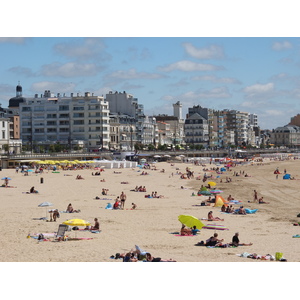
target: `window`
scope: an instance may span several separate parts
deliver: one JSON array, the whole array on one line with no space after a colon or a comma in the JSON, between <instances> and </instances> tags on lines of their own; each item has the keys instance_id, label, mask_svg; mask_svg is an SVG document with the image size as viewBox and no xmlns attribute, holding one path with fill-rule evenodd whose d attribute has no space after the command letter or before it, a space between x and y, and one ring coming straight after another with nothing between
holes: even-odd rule
<instances>
[{"instance_id":1,"label":"window","mask_svg":"<svg viewBox=\"0 0 300 300\"><path fill-rule=\"evenodd\" d=\"M68 111L69 109L69 105L60 105L59 107L59 111Z\"/></svg>"},{"instance_id":2,"label":"window","mask_svg":"<svg viewBox=\"0 0 300 300\"><path fill-rule=\"evenodd\" d=\"M55 114L47 114L47 118L55 118L58 116Z\"/></svg>"},{"instance_id":3,"label":"window","mask_svg":"<svg viewBox=\"0 0 300 300\"><path fill-rule=\"evenodd\" d=\"M72 108L74 109L72 110L77 111L84 110L84 107L80 106L76 106Z\"/></svg>"},{"instance_id":4,"label":"window","mask_svg":"<svg viewBox=\"0 0 300 300\"><path fill-rule=\"evenodd\" d=\"M84 124L84 120L74 120L74 123L72 124L77 125L83 125Z\"/></svg>"},{"instance_id":5,"label":"window","mask_svg":"<svg viewBox=\"0 0 300 300\"><path fill-rule=\"evenodd\" d=\"M22 107L22 111L24 112L31 111L31 107Z\"/></svg>"}]
</instances>

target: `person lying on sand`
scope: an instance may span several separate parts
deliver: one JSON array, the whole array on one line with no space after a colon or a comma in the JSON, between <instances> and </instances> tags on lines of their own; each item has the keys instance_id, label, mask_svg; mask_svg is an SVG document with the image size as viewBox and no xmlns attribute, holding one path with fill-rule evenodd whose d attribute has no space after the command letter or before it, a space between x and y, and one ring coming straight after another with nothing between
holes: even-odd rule
<instances>
[{"instance_id":1,"label":"person lying on sand","mask_svg":"<svg viewBox=\"0 0 300 300\"><path fill-rule=\"evenodd\" d=\"M211 210L208 214L208 221L224 221L224 219L220 219L219 217L213 217L212 212Z\"/></svg>"},{"instance_id":2,"label":"person lying on sand","mask_svg":"<svg viewBox=\"0 0 300 300\"><path fill-rule=\"evenodd\" d=\"M146 258L147 262L176 262L176 261L172 259L166 260L164 260L159 257L154 258L150 253L146 253Z\"/></svg>"}]
</instances>

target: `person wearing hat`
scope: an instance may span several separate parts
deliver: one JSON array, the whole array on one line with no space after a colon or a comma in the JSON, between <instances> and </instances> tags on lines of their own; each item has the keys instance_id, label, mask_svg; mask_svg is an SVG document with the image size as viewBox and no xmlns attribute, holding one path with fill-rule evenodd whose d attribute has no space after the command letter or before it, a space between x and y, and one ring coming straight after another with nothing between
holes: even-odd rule
<instances>
[{"instance_id":1,"label":"person wearing hat","mask_svg":"<svg viewBox=\"0 0 300 300\"><path fill-rule=\"evenodd\" d=\"M242 207L244 206L241 206L238 211L238 214L246 215L246 212L244 208Z\"/></svg>"}]
</instances>

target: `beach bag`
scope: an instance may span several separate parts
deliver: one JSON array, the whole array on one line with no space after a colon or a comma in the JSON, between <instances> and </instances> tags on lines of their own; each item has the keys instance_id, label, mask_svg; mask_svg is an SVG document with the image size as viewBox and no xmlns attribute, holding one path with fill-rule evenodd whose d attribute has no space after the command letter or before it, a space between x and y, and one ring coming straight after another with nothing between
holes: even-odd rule
<instances>
[{"instance_id":1,"label":"beach bag","mask_svg":"<svg viewBox=\"0 0 300 300\"><path fill-rule=\"evenodd\" d=\"M280 252L276 252L275 254L275 258L277 262L278 261L282 259L283 255L284 254Z\"/></svg>"}]
</instances>

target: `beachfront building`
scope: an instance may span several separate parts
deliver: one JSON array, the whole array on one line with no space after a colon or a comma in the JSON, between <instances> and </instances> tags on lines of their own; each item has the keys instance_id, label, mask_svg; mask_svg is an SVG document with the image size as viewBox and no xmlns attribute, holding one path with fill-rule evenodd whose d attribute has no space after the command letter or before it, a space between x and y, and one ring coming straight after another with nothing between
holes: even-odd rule
<instances>
[{"instance_id":1,"label":"beachfront building","mask_svg":"<svg viewBox=\"0 0 300 300\"><path fill-rule=\"evenodd\" d=\"M278 127L272 131L270 139L270 143L275 145L276 146L298 147L300 146L300 127L295 125L285 125L287 126Z\"/></svg>"},{"instance_id":2,"label":"beachfront building","mask_svg":"<svg viewBox=\"0 0 300 300\"><path fill-rule=\"evenodd\" d=\"M204 148L207 148L209 144L209 129L208 121L204 117L197 113L193 113L193 114L187 116L186 120L184 125L185 139L186 144L190 144L193 148L196 146L200 146Z\"/></svg>"},{"instance_id":3,"label":"beachfront building","mask_svg":"<svg viewBox=\"0 0 300 300\"><path fill-rule=\"evenodd\" d=\"M86 151L98 151L102 149L108 149L109 145L109 111L108 104L103 97L97 96L88 92L83 95L77 94L75 97L73 93L69 96L59 94L55 95L47 90L39 97L37 93L33 98L27 98L22 102L19 103L19 110L21 129L21 136L23 143L28 145L32 150L38 151L42 148L46 150L53 144L59 144L72 150L82 149Z\"/></svg>"},{"instance_id":4,"label":"beachfront building","mask_svg":"<svg viewBox=\"0 0 300 300\"><path fill-rule=\"evenodd\" d=\"M22 141L20 137L19 116L14 114L14 112L9 109L5 108L2 108L0 104L0 119L2 130L1 128L0 139L1 139L0 144L0 153L16 154L20 153L22 148Z\"/></svg>"},{"instance_id":5,"label":"beachfront building","mask_svg":"<svg viewBox=\"0 0 300 300\"><path fill-rule=\"evenodd\" d=\"M3 112L1 110L0 112L0 153L3 154L8 152L9 136L9 118L7 118L5 117Z\"/></svg>"},{"instance_id":6,"label":"beachfront building","mask_svg":"<svg viewBox=\"0 0 300 300\"><path fill-rule=\"evenodd\" d=\"M109 106L109 109L112 114L126 115L135 119L136 120L135 129L136 143L139 143L145 145L151 144L156 145L158 137L156 122L155 118L144 115L144 106L138 103L138 99L133 97L133 95L129 94L124 91L123 93L119 92L114 92L110 91L105 98Z\"/></svg>"},{"instance_id":7,"label":"beachfront building","mask_svg":"<svg viewBox=\"0 0 300 300\"><path fill-rule=\"evenodd\" d=\"M136 142L136 119L127 115L123 115L114 113L110 113L110 139L109 150L117 150L134 151L134 146Z\"/></svg>"},{"instance_id":8,"label":"beachfront building","mask_svg":"<svg viewBox=\"0 0 300 300\"><path fill-rule=\"evenodd\" d=\"M222 112L224 116L224 120L226 125L226 131L233 131L234 133L234 145L237 146L246 146L248 142L248 134L249 114L246 112L242 112L235 110L223 110ZM227 140L227 144L229 144Z\"/></svg>"},{"instance_id":9,"label":"beachfront building","mask_svg":"<svg viewBox=\"0 0 300 300\"><path fill-rule=\"evenodd\" d=\"M158 145L172 145L173 141L172 138L173 138L171 133L170 130L170 124L161 121L157 121L158 135Z\"/></svg>"}]
</instances>

